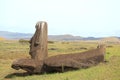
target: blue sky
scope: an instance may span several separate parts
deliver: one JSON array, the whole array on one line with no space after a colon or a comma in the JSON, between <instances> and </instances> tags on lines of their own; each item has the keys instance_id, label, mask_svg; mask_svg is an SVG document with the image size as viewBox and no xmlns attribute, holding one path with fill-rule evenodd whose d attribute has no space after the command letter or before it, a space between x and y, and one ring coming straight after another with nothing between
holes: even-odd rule
<instances>
[{"instance_id":1,"label":"blue sky","mask_svg":"<svg viewBox=\"0 0 120 80\"><path fill-rule=\"evenodd\" d=\"M99 37L114 36L120 36L120 0L0 0L0 31L8 31L17 32L30 33L34 33L35 29L35 25L37 21L47 21L48 23L48 29L49 35L68 34L72 34L72 35L88 37L89 36Z\"/></svg>"}]
</instances>

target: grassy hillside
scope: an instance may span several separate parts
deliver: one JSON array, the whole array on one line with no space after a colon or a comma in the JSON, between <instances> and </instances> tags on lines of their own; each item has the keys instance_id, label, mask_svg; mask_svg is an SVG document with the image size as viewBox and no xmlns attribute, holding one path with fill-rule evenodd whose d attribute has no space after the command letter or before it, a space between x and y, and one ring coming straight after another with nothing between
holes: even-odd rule
<instances>
[{"instance_id":1,"label":"grassy hillside","mask_svg":"<svg viewBox=\"0 0 120 80\"><path fill-rule=\"evenodd\" d=\"M0 41L0 80L120 80L120 44L109 43L105 44L107 45L106 56L107 63L100 63L99 65L86 69L82 69L74 71L71 71L63 73L55 73L49 74L45 73L41 75L28 75L22 74L25 72L21 70L18 70L18 71L11 68L11 65L14 60L19 58L23 58L30 57L28 53L29 53L29 44L27 43L19 43L18 41L14 41L4 40L5 41ZM73 53L78 52L82 52L91 49L96 48L97 44L97 42L86 42L82 41L84 42L52 42L48 44L49 52L49 56L57 55L62 54Z\"/></svg>"}]
</instances>

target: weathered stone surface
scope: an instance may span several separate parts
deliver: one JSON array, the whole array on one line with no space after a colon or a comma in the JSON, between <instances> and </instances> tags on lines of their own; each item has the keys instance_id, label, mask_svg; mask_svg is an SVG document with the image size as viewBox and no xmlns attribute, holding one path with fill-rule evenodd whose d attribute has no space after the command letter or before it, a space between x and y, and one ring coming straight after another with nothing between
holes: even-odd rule
<instances>
[{"instance_id":1,"label":"weathered stone surface","mask_svg":"<svg viewBox=\"0 0 120 80\"><path fill-rule=\"evenodd\" d=\"M47 39L47 23L42 21L40 22L38 22L35 27L36 27L36 29L35 33L31 39L30 42L30 49L29 53L31 57L31 59L19 59L13 62L11 67L17 70L20 69L22 69L30 73L34 73L51 72L63 72L65 71L78 69L83 68L87 68L98 64L99 63L104 61L105 49L105 45L98 45L96 49L91 50L84 52L81 53L67 54L58 55L50 57L46 57L48 56Z\"/></svg>"},{"instance_id":2,"label":"weathered stone surface","mask_svg":"<svg viewBox=\"0 0 120 80\"><path fill-rule=\"evenodd\" d=\"M45 60L43 59L47 58L48 53L47 42L47 36L48 38L47 33L47 23L45 22L38 22L35 27L36 27L36 31L33 37L31 38L30 43L30 50L29 54L30 54L32 59L34 59L38 61L41 60Z\"/></svg>"},{"instance_id":3,"label":"weathered stone surface","mask_svg":"<svg viewBox=\"0 0 120 80\"><path fill-rule=\"evenodd\" d=\"M46 60L48 53L48 52L47 48L48 50L47 45L47 23L43 21L41 21L37 23L35 27L36 29L35 34L33 36L30 41L30 51L29 53L31 57L31 59L21 59L17 60L12 63L12 68L17 69L21 69L25 70L30 73L40 73L42 72L43 62L45 58Z\"/></svg>"},{"instance_id":4,"label":"weathered stone surface","mask_svg":"<svg viewBox=\"0 0 120 80\"><path fill-rule=\"evenodd\" d=\"M97 49L90 50L85 52L79 53L69 54L65 54L53 56L46 59L44 65L46 66L45 70L50 71L48 72L57 71L62 72L63 70L66 71L76 69L83 68L87 68L98 64L99 63L104 61L105 47L104 45L99 45L97 48Z\"/></svg>"},{"instance_id":5,"label":"weathered stone surface","mask_svg":"<svg viewBox=\"0 0 120 80\"><path fill-rule=\"evenodd\" d=\"M14 61L12 65L12 69L13 68L17 70L21 69L26 70L26 71L31 73L32 72L34 71L36 67L35 60L31 59L19 59L15 61Z\"/></svg>"}]
</instances>

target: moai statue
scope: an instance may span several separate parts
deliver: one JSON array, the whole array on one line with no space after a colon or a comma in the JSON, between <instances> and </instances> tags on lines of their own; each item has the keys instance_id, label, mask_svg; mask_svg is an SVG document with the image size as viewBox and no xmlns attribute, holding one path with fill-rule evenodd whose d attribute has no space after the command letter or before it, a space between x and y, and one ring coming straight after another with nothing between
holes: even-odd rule
<instances>
[{"instance_id":1,"label":"moai statue","mask_svg":"<svg viewBox=\"0 0 120 80\"><path fill-rule=\"evenodd\" d=\"M104 59L106 49L105 45L98 45L96 49L89 50L84 52L79 53L67 54L63 54L49 57L44 61L45 67L44 71L51 72L62 72L72 70L83 68L88 68L95 65L100 64L98 63L106 61Z\"/></svg>"},{"instance_id":2,"label":"moai statue","mask_svg":"<svg viewBox=\"0 0 120 80\"><path fill-rule=\"evenodd\" d=\"M21 69L25 70L30 73L41 73L42 71L43 63L45 59L46 59L48 54L47 43L47 36L48 38L47 33L47 23L43 21L39 21L41 22L37 22L36 27L35 25L36 30L34 35L33 36L30 41L30 49L29 53L31 57L31 59L19 59L13 62L12 67L13 68L19 70L17 69Z\"/></svg>"},{"instance_id":3,"label":"moai statue","mask_svg":"<svg viewBox=\"0 0 120 80\"><path fill-rule=\"evenodd\" d=\"M22 69L28 72L29 73L34 73L51 72L62 72L72 70L83 68L87 68L98 64L101 62L104 62L104 58L106 49L105 45L99 45L96 49L90 50L84 52L73 54L64 54L48 57L47 58L48 53L47 44L47 24L48 23L41 21L37 23L35 27L36 29L35 33L31 39L30 42L30 51L29 53L31 57L30 59L26 58L28 59L20 59L13 62L12 67L13 68L17 70L20 69Z\"/></svg>"},{"instance_id":4,"label":"moai statue","mask_svg":"<svg viewBox=\"0 0 120 80\"><path fill-rule=\"evenodd\" d=\"M29 54L31 55L31 58L37 61L39 61L43 60L47 57L48 53L47 44L47 36L48 38L47 33L47 23L45 22L38 22L35 27L36 29L36 31L32 38L31 37L30 44L30 50Z\"/></svg>"}]
</instances>

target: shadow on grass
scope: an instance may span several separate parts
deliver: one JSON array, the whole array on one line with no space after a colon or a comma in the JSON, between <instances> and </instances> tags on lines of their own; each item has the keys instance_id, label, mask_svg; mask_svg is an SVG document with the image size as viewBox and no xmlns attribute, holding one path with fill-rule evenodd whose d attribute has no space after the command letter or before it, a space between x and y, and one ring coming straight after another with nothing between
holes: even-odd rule
<instances>
[{"instance_id":1,"label":"shadow on grass","mask_svg":"<svg viewBox=\"0 0 120 80\"><path fill-rule=\"evenodd\" d=\"M8 79L9 78L20 77L30 76L35 75L42 75L49 74L53 74L57 72L50 73L52 72L46 73L29 73L25 72L23 73L12 73L5 76L6 77L3 77Z\"/></svg>"},{"instance_id":2,"label":"shadow on grass","mask_svg":"<svg viewBox=\"0 0 120 80\"><path fill-rule=\"evenodd\" d=\"M16 77L20 77L29 76L34 75L26 72L22 73L14 73L6 75L4 78L12 78L18 76Z\"/></svg>"}]
</instances>

